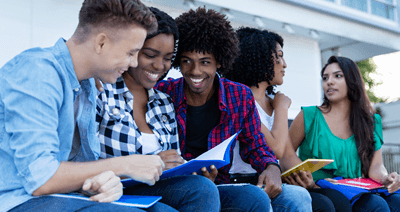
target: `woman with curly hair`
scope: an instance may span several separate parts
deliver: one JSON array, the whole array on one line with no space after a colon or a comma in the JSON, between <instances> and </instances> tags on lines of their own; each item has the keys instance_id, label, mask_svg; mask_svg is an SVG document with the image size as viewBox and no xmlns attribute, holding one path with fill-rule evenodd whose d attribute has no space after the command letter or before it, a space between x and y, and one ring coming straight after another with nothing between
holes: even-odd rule
<instances>
[{"instance_id":1,"label":"woman with curly hair","mask_svg":"<svg viewBox=\"0 0 400 212\"><path fill-rule=\"evenodd\" d=\"M179 30L180 36L176 58L173 65L180 68L183 77L178 79L169 79L158 84L157 88L171 96L177 113L178 127L180 146L184 159L189 160L196 157L219 144L232 135L240 131L238 139L241 149L239 157L254 168L259 174L257 183L258 187L250 184L240 185L232 185L234 177L229 171L234 164L229 164L218 170L211 166L209 172L205 166L202 175L218 183L222 211L272 211L285 211L289 208L295 211L311 211L311 198L306 190L297 186L286 186L282 187L280 167L270 147L265 143L265 139L260 130L260 123L251 91L248 87L220 77L232 68L232 64L239 53L239 43L235 32L225 16L213 10L208 10L199 7L196 11L191 10L180 15L176 20Z\"/></svg>"},{"instance_id":2,"label":"woman with curly hair","mask_svg":"<svg viewBox=\"0 0 400 212\"><path fill-rule=\"evenodd\" d=\"M381 183L388 189L388 193L379 195L370 193L364 194L352 202L352 211L400 211L400 194L395 193L400 187L399 175L395 172L389 174L383 164L381 147L383 143L382 136L382 126L381 117L375 113L368 98L360 72L356 64L348 58L332 56L320 73L323 81L324 101L321 106L302 107L302 110L295 119L289 130L291 141L293 148L288 148L281 163L284 168L289 168L308 158L334 159L334 162L311 174L303 172L290 176L285 179L288 183L300 185L313 191L323 193L325 189L318 188L314 181L322 179L338 177L349 178L357 178L361 177L370 178ZM299 147L299 158L294 152ZM328 197L334 202L335 196ZM347 204L351 202L347 198Z\"/></svg>"},{"instance_id":3,"label":"woman with curly hair","mask_svg":"<svg viewBox=\"0 0 400 212\"><path fill-rule=\"evenodd\" d=\"M98 135L101 145L100 158L110 158L131 155L139 155L147 157L155 157L162 160L165 166L163 170L173 168L185 162L180 155L177 125L174 107L170 96L153 88L157 82L171 67L179 34L175 21L167 14L151 6L150 11L156 16L158 27L156 32L148 34L142 48L138 54L138 63L136 67L131 67L113 84L104 84L104 91L99 94L97 100L96 120L98 124ZM146 183L124 189L124 194L137 195L162 196L161 202L167 204L158 206L162 203L157 203L152 210L159 209L163 211L219 211L220 205L216 186L207 179L199 176L178 176L160 180L156 178L151 182L142 181ZM147 173L138 173L139 176ZM181 190L176 190L177 186Z\"/></svg>"},{"instance_id":4,"label":"woman with curly hair","mask_svg":"<svg viewBox=\"0 0 400 212\"><path fill-rule=\"evenodd\" d=\"M283 38L279 35L273 32L246 27L236 30L240 41L240 49L241 53L233 65L233 70L225 74L226 78L242 83L250 87L255 99L257 110L261 120L261 131L266 138L266 141L276 155L278 159L282 158L289 137L288 124L288 109L291 103L290 99L282 93L273 91L275 86L283 84L283 79L287 65L284 59L283 44ZM310 192L313 211L335 211L333 203L328 198L321 194ZM256 173L256 171L249 166L242 165L235 171L241 173L245 172ZM245 176L237 176L238 181L242 182L255 181L254 177L250 179L247 173ZM239 151L235 146L235 153ZM340 191L335 193L341 195Z\"/></svg>"}]
</instances>

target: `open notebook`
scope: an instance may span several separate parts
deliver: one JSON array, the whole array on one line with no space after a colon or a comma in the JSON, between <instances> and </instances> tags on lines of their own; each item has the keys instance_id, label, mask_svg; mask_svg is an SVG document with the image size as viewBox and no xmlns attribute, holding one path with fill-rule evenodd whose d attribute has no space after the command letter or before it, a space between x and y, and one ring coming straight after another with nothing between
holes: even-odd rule
<instances>
[{"instance_id":1,"label":"open notebook","mask_svg":"<svg viewBox=\"0 0 400 212\"><path fill-rule=\"evenodd\" d=\"M118 200L110 203L114 204L127 206L144 208L148 208L155 204L157 202L163 197L159 196L146 196L128 195L124 195ZM78 199L90 201L88 197L78 193L71 193L67 194L53 194L49 196L52 196L65 198L69 198Z\"/></svg>"},{"instance_id":2,"label":"open notebook","mask_svg":"<svg viewBox=\"0 0 400 212\"><path fill-rule=\"evenodd\" d=\"M217 169L222 167L230 163L230 151L231 147L240 131L233 135L215 147L208 151L202 154L196 158L191 160L186 163L171 169L164 171L160 178L161 179L174 176L185 175L190 175L194 172L201 173L201 168L205 167L209 168L213 164ZM142 183L131 179L125 179L121 181L125 187L136 185Z\"/></svg>"},{"instance_id":3,"label":"open notebook","mask_svg":"<svg viewBox=\"0 0 400 212\"><path fill-rule=\"evenodd\" d=\"M306 171L310 171L312 173L333 162L335 160L331 159L307 159L301 163L282 173L281 177L286 177L290 175L295 172L298 173L299 173L300 170Z\"/></svg>"}]
</instances>

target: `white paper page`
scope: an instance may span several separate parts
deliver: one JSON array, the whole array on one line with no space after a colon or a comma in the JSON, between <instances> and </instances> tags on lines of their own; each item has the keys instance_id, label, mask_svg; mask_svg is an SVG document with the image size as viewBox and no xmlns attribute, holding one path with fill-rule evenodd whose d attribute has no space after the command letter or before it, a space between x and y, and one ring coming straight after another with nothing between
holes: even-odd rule
<instances>
[{"instance_id":1,"label":"white paper page","mask_svg":"<svg viewBox=\"0 0 400 212\"><path fill-rule=\"evenodd\" d=\"M226 139L226 140L210 150L202 154L196 158L194 159L197 160L223 160L227 147L232 139L237 135L235 134L230 137L231 138Z\"/></svg>"}]
</instances>

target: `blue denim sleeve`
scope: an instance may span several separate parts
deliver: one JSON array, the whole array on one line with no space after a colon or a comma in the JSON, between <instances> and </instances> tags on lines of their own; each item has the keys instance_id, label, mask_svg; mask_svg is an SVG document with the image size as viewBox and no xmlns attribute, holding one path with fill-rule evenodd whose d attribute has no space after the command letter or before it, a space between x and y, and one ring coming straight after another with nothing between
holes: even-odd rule
<instances>
[{"instance_id":1,"label":"blue denim sleeve","mask_svg":"<svg viewBox=\"0 0 400 212\"><path fill-rule=\"evenodd\" d=\"M49 59L26 57L15 59L2 68L3 75L1 93L4 106L5 128L6 133L4 139L9 141L11 155L18 173L18 177L21 181L26 191L31 194L38 188L47 182L54 174L58 168L60 163L57 157L59 151L58 122L59 115L58 113L63 101L63 90L62 81L57 70L60 67Z\"/></svg>"}]
</instances>

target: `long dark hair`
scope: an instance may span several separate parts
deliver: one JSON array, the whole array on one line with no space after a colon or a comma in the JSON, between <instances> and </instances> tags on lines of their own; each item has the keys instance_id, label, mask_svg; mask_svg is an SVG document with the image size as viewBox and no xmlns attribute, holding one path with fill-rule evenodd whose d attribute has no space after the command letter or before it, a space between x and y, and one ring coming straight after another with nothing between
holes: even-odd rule
<instances>
[{"instance_id":1,"label":"long dark hair","mask_svg":"<svg viewBox=\"0 0 400 212\"><path fill-rule=\"evenodd\" d=\"M362 165L362 172L365 177L368 177L368 173L375 150L374 132L374 117L373 119L374 110L371 105L365 89L365 85L362 79L358 66L351 59L343 57L331 56L321 72L321 78L327 66L333 63L337 63L343 72L348 91L347 96L351 103L351 110L349 120L350 127L355 137L358 152ZM330 110L331 104L325 95L324 95L322 107Z\"/></svg>"}]
</instances>

